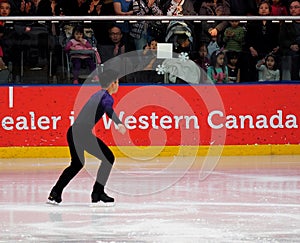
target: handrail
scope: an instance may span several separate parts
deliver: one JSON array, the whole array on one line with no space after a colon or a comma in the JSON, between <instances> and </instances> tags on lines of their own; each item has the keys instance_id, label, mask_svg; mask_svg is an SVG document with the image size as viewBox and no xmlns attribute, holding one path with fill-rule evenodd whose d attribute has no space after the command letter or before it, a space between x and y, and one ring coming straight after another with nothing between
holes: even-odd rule
<instances>
[{"instance_id":1,"label":"handrail","mask_svg":"<svg viewBox=\"0 0 300 243\"><path fill-rule=\"evenodd\" d=\"M145 16L10 16L0 17L1 21L53 21L51 22L60 21L144 21L153 21L151 20L170 21L174 20L181 21L195 21L193 22L202 21L210 21L237 20L244 21L261 20L284 21L289 21L300 20L300 16L198 16L200 15L194 16L164 16L166 15L160 16L150 16Z\"/></svg>"}]
</instances>

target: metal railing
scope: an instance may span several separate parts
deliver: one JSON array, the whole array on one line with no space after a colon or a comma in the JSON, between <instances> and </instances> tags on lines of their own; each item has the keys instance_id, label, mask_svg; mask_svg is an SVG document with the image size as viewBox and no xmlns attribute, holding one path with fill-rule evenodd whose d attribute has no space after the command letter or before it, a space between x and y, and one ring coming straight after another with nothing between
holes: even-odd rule
<instances>
[{"instance_id":1,"label":"metal railing","mask_svg":"<svg viewBox=\"0 0 300 243\"><path fill-rule=\"evenodd\" d=\"M203 21L209 21L238 20L243 21L262 20L283 21L287 21L300 20L300 16L198 16L200 15L192 16L166 16L161 16L11 16L1 17L1 21L51 21L55 22L60 21L150 21L154 20L159 21L170 21L174 20L179 21L192 21L196 22Z\"/></svg>"}]
</instances>

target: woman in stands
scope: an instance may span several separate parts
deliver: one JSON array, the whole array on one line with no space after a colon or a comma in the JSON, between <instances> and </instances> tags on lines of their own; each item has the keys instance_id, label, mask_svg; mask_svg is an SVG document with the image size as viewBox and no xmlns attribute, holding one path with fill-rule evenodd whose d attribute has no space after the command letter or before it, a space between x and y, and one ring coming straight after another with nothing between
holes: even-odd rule
<instances>
[{"instance_id":1,"label":"woman in stands","mask_svg":"<svg viewBox=\"0 0 300 243\"><path fill-rule=\"evenodd\" d=\"M138 22L131 25L131 29L130 34L134 39L135 46L136 50L142 50L152 38L153 38L148 31L148 28L149 24L145 21L138 21ZM150 15L159 16L164 14L160 8L160 4L159 0L133 0L133 15L143 16Z\"/></svg>"},{"instance_id":2,"label":"woman in stands","mask_svg":"<svg viewBox=\"0 0 300 243\"><path fill-rule=\"evenodd\" d=\"M249 67L248 74L244 76L250 77L248 81L257 81L258 79L256 69L256 65L258 61L264 58L267 54L271 53L276 54L279 48L278 41L279 27L279 23L274 23L270 20L263 20L259 21L252 21L247 25L246 40L246 46L248 53ZM267 1L263 1L259 4L258 11L259 16L269 16L271 12L271 4Z\"/></svg>"}]
</instances>

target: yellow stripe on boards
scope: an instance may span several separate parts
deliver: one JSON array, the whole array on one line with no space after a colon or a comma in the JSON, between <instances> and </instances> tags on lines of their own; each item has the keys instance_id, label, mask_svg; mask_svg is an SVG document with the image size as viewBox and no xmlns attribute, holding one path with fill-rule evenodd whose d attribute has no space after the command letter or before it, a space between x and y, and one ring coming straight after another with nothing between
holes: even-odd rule
<instances>
[{"instance_id":1,"label":"yellow stripe on boards","mask_svg":"<svg viewBox=\"0 0 300 243\"><path fill-rule=\"evenodd\" d=\"M213 145L215 146L167 146L163 147L155 146L148 147L144 146L135 147L131 146L119 146L121 147L113 146L111 148L116 157L127 157L131 158L138 157L153 158L159 156L163 157L174 156L244 156L267 155L300 155L300 145L235 145L219 146ZM45 146L41 147L0 147L0 158L65 158L70 157L68 146ZM87 154L88 157L91 156Z\"/></svg>"}]
</instances>

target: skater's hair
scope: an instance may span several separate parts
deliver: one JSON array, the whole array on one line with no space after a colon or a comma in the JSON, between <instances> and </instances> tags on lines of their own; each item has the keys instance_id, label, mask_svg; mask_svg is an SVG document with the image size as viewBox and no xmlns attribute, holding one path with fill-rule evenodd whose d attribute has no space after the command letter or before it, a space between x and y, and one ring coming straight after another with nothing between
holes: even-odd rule
<instances>
[{"instance_id":1,"label":"skater's hair","mask_svg":"<svg viewBox=\"0 0 300 243\"><path fill-rule=\"evenodd\" d=\"M111 83L116 82L119 77L118 72L114 70L110 69L108 69L101 72L99 72L99 78L101 86L101 87L105 89L109 87Z\"/></svg>"}]
</instances>

